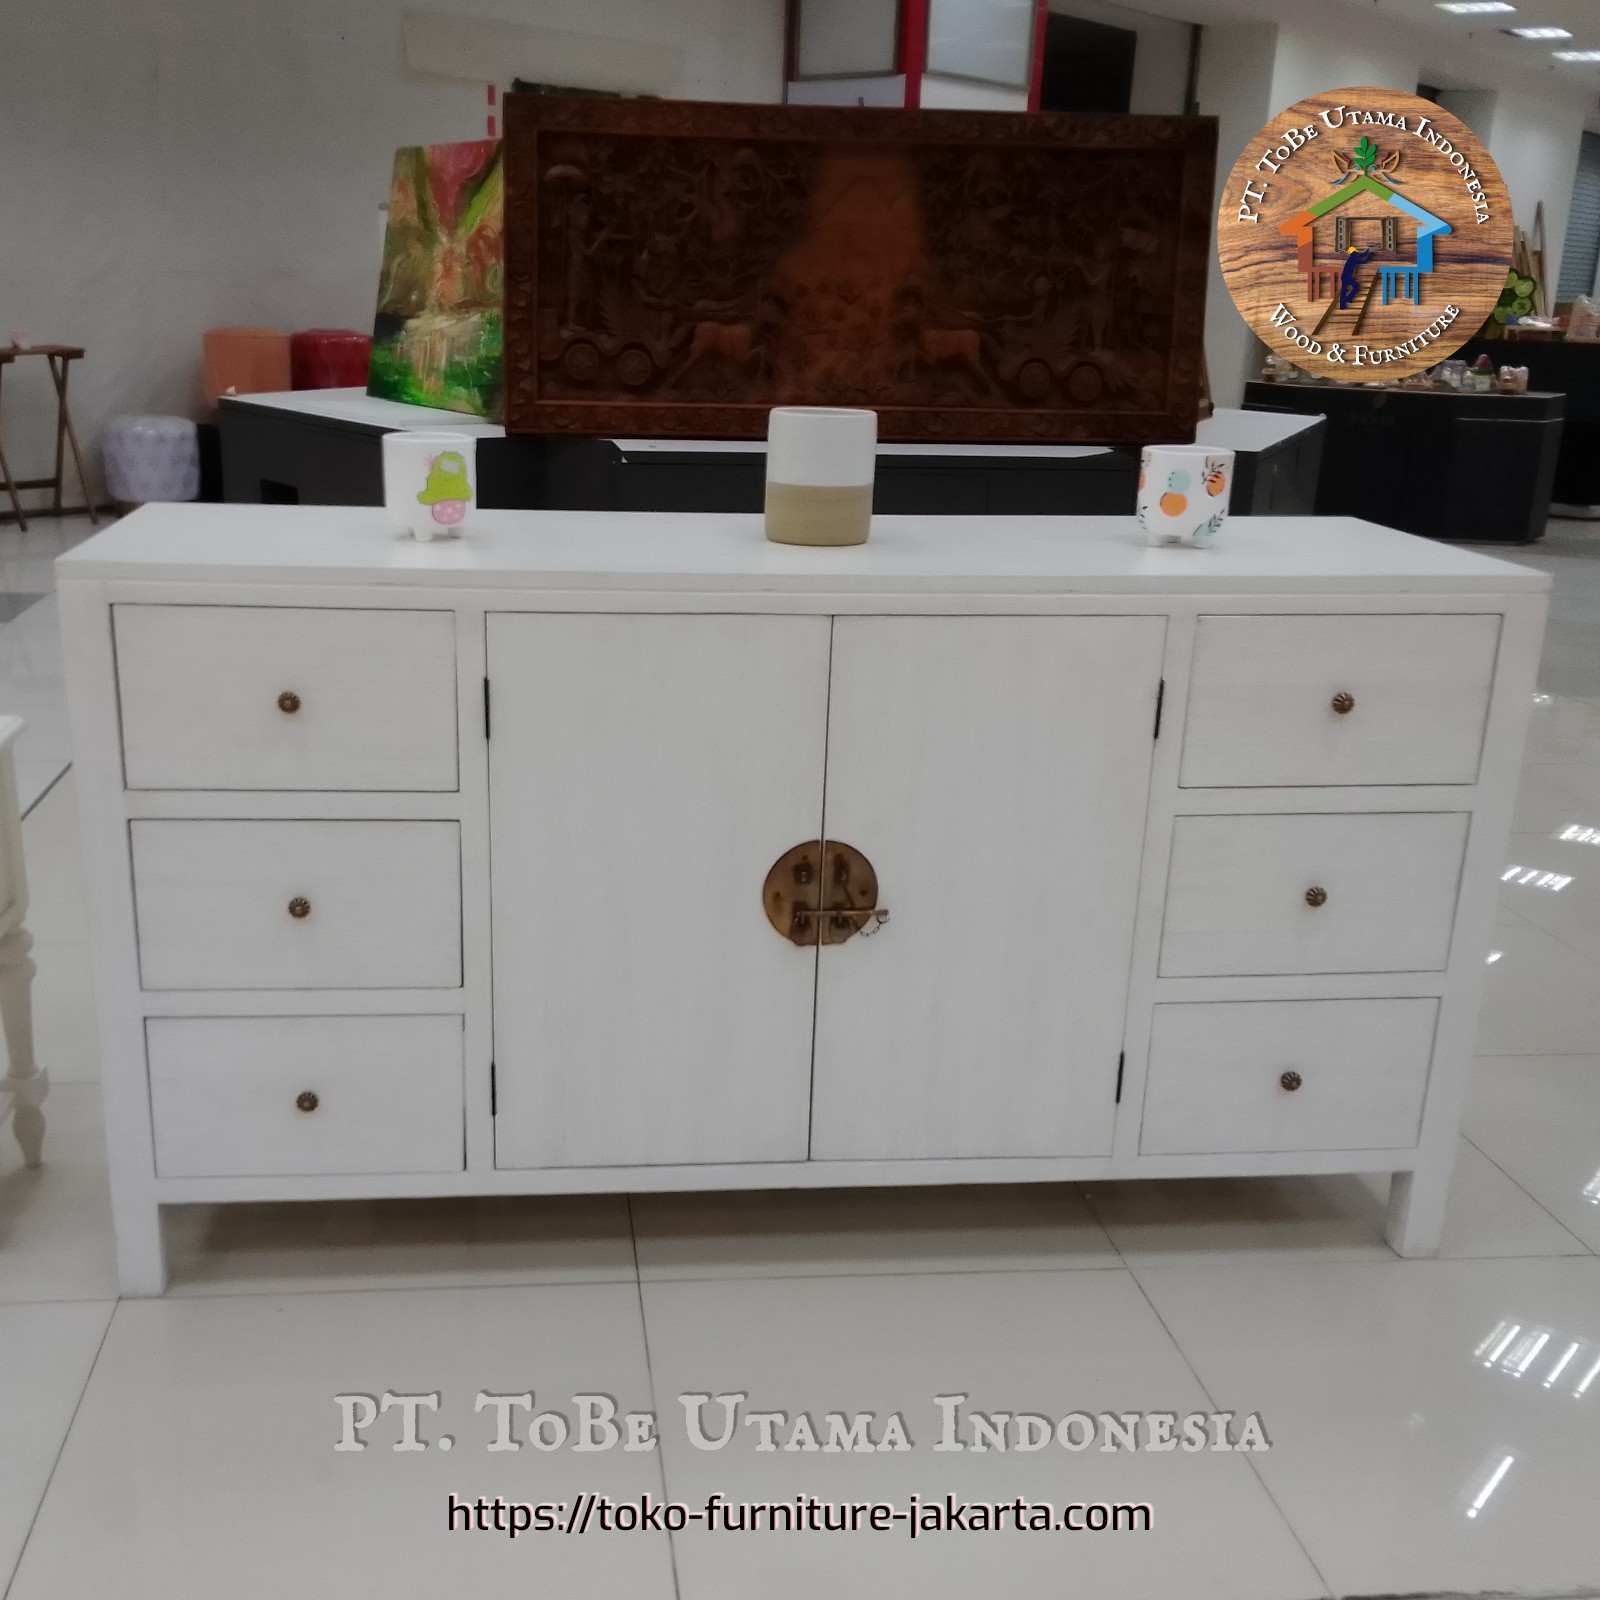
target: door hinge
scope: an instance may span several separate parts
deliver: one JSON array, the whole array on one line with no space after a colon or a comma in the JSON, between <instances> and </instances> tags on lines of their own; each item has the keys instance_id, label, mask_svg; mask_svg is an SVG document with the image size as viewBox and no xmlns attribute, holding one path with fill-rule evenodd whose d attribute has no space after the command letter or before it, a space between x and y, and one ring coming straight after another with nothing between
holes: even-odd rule
<instances>
[{"instance_id":1,"label":"door hinge","mask_svg":"<svg viewBox=\"0 0 1600 1600\"><path fill-rule=\"evenodd\" d=\"M483 719L484 733L486 741L490 738L491 718L491 709L490 704L491 696L490 680L486 675L483 680L482 692L483 696Z\"/></svg>"},{"instance_id":2,"label":"door hinge","mask_svg":"<svg viewBox=\"0 0 1600 1600\"><path fill-rule=\"evenodd\" d=\"M1159 739L1161 725L1165 686L1164 677L1158 683L1158 691L1153 732L1153 739Z\"/></svg>"},{"instance_id":3,"label":"door hinge","mask_svg":"<svg viewBox=\"0 0 1600 1600\"><path fill-rule=\"evenodd\" d=\"M497 1115L497 1076L496 1065L492 1060L490 1064L491 1117Z\"/></svg>"},{"instance_id":4,"label":"door hinge","mask_svg":"<svg viewBox=\"0 0 1600 1600\"><path fill-rule=\"evenodd\" d=\"M1122 1093L1125 1063L1125 1051L1119 1054L1114 1102L1120 1104Z\"/></svg>"}]
</instances>

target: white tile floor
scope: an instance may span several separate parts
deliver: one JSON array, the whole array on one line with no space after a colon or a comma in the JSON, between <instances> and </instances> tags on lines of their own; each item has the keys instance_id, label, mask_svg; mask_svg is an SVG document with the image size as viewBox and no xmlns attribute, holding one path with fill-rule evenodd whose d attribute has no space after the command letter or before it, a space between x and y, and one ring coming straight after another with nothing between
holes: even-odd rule
<instances>
[{"instance_id":1,"label":"white tile floor","mask_svg":"<svg viewBox=\"0 0 1600 1600\"><path fill-rule=\"evenodd\" d=\"M1399 1262L1382 1241L1380 1183L1347 1178L913 1192L195 1208L173 1219L174 1290L165 1301L116 1303L75 819L49 598L0 623L0 707L32 718L23 777L42 798L24 824L35 902L38 1052L54 1079L43 1171L28 1173L0 1135L0 1591L10 1600L198 1600L377 1595L759 1597L966 1595L991 1589L1114 1600L1272 1600L1453 1590L1555 1596L1600 1586L1600 855L1600 538L1567 524L1525 557L1557 575L1551 634L1509 862L1571 880L1558 888L1507 883L1442 1260ZM585 1489L614 1497L907 1500L909 1495L1150 1502L1153 1532L1102 1536L630 1533L525 1538L446 1532L446 1497L569 1500ZM935 1393L990 1411L1213 1410L1260 1413L1274 1445L1267 1454L935 1453ZM748 1426L720 1453L690 1446L676 1395L743 1391L752 1410L808 1413L903 1410L915 1450L873 1454L758 1452ZM572 1394L594 1392L664 1419L660 1452L488 1452L489 1420L470 1409L480 1388L572 1412ZM393 1453L391 1417L366 1453L339 1453L336 1394L388 1390L443 1394L422 1435L458 1439L457 1452ZM39 535L0 530L0 597L49 591L48 556L82 531L41 524Z\"/></svg>"}]
</instances>

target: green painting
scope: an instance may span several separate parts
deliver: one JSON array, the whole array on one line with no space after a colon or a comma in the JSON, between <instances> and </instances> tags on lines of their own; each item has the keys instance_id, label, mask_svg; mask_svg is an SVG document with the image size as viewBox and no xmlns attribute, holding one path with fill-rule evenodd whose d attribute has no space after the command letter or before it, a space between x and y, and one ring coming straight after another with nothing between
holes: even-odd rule
<instances>
[{"instance_id":1,"label":"green painting","mask_svg":"<svg viewBox=\"0 0 1600 1600\"><path fill-rule=\"evenodd\" d=\"M503 184L500 144L495 139L398 149L394 162L367 393L381 398L500 419L502 382Z\"/></svg>"}]
</instances>

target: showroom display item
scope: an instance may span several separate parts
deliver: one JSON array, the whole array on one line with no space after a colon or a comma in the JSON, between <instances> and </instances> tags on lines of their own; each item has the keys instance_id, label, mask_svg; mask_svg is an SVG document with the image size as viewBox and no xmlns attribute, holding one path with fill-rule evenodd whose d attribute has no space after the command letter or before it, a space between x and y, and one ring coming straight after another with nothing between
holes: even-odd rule
<instances>
[{"instance_id":1,"label":"showroom display item","mask_svg":"<svg viewBox=\"0 0 1600 1600\"><path fill-rule=\"evenodd\" d=\"M101 442L106 490L112 501L121 506L135 506L150 502L194 501L200 493L200 462L197 425L188 418L166 415L130 415L113 417L107 422Z\"/></svg>"},{"instance_id":2,"label":"showroom display item","mask_svg":"<svg viewBox=\"0 0 1600 1600\"><path fill-rule=\"evenodd\" d=\"M22 358L38 356L46 360L56 400L56 416L53 471L50 476L24 479L14 478L4 448L0 444L0 478L4 483L12 510L20 529L26 531L28 524L20 498L20 490L47 489L52 492L49 508L35 513L59 516L69 509L85 511L93 525L98 525L98 516L68 402L68 384L71 362L84 357L84 348L58 344L31 345L24 334L20 343L14 333L11 348L0 348L0 378L7 367ZM79 509L64 506L65 452L70 451L85 503Z\"/></svg>"},{"instance_id":3,"label":"showroom display item","mask_svg":"<svg viewBox=\"0 0 1600 1600\"><path fill-rule=\"evenodd\" d=\"M818 546L856 545L866 542L871 528L877 441L877 416L869 409L815 407L774 407L768 419L764 513L766 537L776 543Z\"/></svg>"},{"instance_id":4,"label":"showroom display item","mask_svg":"<svg viewBox=\"0 0 1600 1600\"><path fill-rule=\"evenodd\" d=\"M371 335L353 330L331 329L313 329L297 332L290 337L291 381L294 390L365 387L372 343Z\"/></svg>"},{"instance_id":5,"label":"showroom display item","mask_svg":"<svg viewBox=\"0 0 1600 1600\"><path fill-rule=\"evenodd\" d=\"M1203 547L1211 544L1227 518L1235 465L1234 451L1198 446L1148 446L1142 451L1136 515L1148 545L1177 544Z\"/></svg>"},{"instance_id":6,"label":"showroom display item","mask_svg":"<svg viewBox=\"0 0 1600 1600\"><path fill-rule=\"evenodd\" d=\"M496 139L400 148L394 159L367 388L374 397L498 419L500 415L503 270L502 218L503 190L500 144Z\"/></svg>"},{"instance_id":7,"label":"showroom display item","mask_svg":"<svg viewBox=\"0 0 1600 1600\"><path fill-rule=\"evenodd\" d=\"M290 336L280 330L261 327L222 327L206 330L203 336L204 391L208 404L215 405L224 394L269 393L286 391L292 387Z\"/></svg>"},{"instance_id":8,"label":"showroom display item","mask_svg":"<svg viewBox=\"0 0 1600 1600\"><path fill-rule=\"evenodd\" d=\"M777 550L754 515L478 511L471 539L405 553L378 507L150 506L59 558L56 569L84 843L119 1273L129 1295L163 1288L162 1207L240 1201L1353 1173L1392 1173L1389 1239L1405 1255L1437 1253L1550 584L1546 574L1350 519L1239 517L1209 555L1143 546L1132 517L885 516L865 550Z\"/></svg>"},{"instance_id":9,"label":"showroom display item","mask_svg":"<svg viewBox=\"0 0 1600 1600\"><path fill-rule=\"evenodd\" d=\"M1199 412L1216 125L1210 119L720 104L510 94L506 99L506 426L514 433L760 439L773 405L873 406L885 441L1134 443L1191 438Z\"/></svg>"},{"instance_id":10,"label":"showroom display item","mask_svg":"<svg viewBox=\"0 0 1600 1600\"><path fill-rule=\"evenodd\" d=\"M384 435L381 442L386 507L392 519L422 542L456 534L476 503L476 440L453 431L438 430L430 432L397 432Z\"/></svg>"}]
</instances>

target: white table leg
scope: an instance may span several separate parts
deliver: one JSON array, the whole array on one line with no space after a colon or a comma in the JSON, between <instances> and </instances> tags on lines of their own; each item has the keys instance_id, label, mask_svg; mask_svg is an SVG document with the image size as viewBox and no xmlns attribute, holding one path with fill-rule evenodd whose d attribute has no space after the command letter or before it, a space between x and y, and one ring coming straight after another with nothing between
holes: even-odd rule
<instances>
[{"instance_id":1,"label":"white table leg","mask_svg":"<svg viewBox=\"0 0 1600 1600\"><path fill-rule=\"evenodd\" d=\"M125 1204L115 1208L119 1289L124 1298L158 1297L166 1292L167 1276L160 1205L152 1202L136 1205Z\"/></svg>"},{"instance_id":2,"label":"white table leg","mask_svg":"<svg viewBox=\"0 0 1600 1600\"><path fill-rule=\"evenodd\" d=\"M1392 1179L1386 1233L1389 1244L1402 1257L1433 1257L1440 1252L1453 1160L1437 1160L1412 1172L1395 1173Z\"/></svg>"},{"instance_id":3,"label":"white table leg","mask_svg":"<svg viewBox=\"0 0 1600 1600\"><path fill-rule=\"evenodd\" d=\"M0 1011L10 1062L6 1083L14 1102L14 1131L28 1167L40 1166L45 1122L41 1107L48 1091L48 1077L34 1061L31 1001L31 983L37 969L29 953L34 939L20 927L0 939Z\"/></svg>"}]
</instances>

